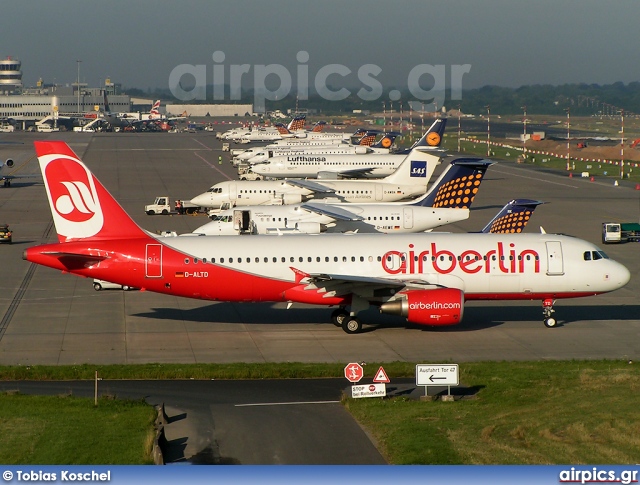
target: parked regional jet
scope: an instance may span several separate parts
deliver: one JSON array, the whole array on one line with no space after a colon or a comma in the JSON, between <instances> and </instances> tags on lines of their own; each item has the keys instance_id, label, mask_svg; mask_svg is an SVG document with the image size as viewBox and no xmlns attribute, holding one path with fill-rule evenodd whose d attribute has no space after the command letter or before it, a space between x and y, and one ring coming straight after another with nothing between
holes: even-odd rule
<instances>
[{"instance_id":1,"label":"parked regional jet","mask_svg":"<svg viewBox=\"0 0 640 485\"><path fill-rule=\"evenodd\" d=\"M16 175L4 173L5 171L5 167L11 168L14 166L14 162L12 159L8 159L4 162L0 161L0 181L3 187L10 187L12 180L22 178L26 178L39 177L39 175L31 174L26 174Z\"/></svg>"},{"instance_id":2,"label":"parked regional jet","mask_svg":"<svg viewBox=\"0 0 640 485\"><path fill-rule=\"evenodd\" d=\"M385 233L422 232L451 223L467 219L469 215L469 209L474 199L486 170L493 162L476 158L453 160L426 194L412 202L398 203L372 203L366 204L313 202L291 205L251 206L240 209L222 211L212 217L212 221L193 231L197 234L214 235L269 234L338 232Z\"/></svg>"},{"instance_id":3,"label":"parked regional jet","mask_svg":"<svg viewBox=\"0 0 640 485\"><path fill-rule=\"evenodd\" d=\"M363 329L358 313L374 305L384 313L404 316L411 324L437 326L457 324L462 321L465 300L542 300L545 326L556 326L552 308L556 299L582 297L609 292L623 287L630 279L630 270L606 256L596 245L573 237L551 234L455 234L439 233L380 235L369 234L232 237L157 237L139 227L64 142L37 141L35 145L58 238L57 243L29 247L22 253L25 260L73 274L171 295L216 301L257 302L296 302L339 307L332 315L332 322L351 334Z\"/></svg>"},{"instance_id":4,"label":"parked regional jet","mask_svg":"<svg viewBox=\"0 0 640 485\"><path fill-rule=\"evenodd\" d=\"M387 177L376 180L363 179L327 180L288 179L280 180L241 181L225 181L214 185L208 191L193 198L191 202L200 207L215 209L223 209L246 206L294 204L311 199L322 199L331 198L335 202L369 203L374 202L394 202L418 197L426 192L427 186L439 160L421 150L415 150L412 156L403 161L396 171Z\"/></svg>"},{"instance_id":5,"label":"parked regional jet","mask_svg":"<svg viewBox=\"0 0 640 485\"><path fill-rule=\"evenodd\" d=\"M246 163L253 165L267 160L274 157L302 155L334 155L369 154L373 155L380 154L390 154L390 149L399 133L394 132L390 133L383 133L381 139L377 142L375 142L376 137L382 132L374 131L367 131L358 144L346 144L318 146L303 146L299 147L293 146L287 146L276 148L265 148L256 152L251 158L246 159Z\"/></svg>"}]
</instances>

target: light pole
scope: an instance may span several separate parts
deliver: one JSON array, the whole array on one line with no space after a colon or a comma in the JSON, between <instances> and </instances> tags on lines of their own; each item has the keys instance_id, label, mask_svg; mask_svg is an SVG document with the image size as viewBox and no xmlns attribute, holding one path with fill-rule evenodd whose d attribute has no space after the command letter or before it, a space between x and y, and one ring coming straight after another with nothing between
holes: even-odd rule
<instances>
[{"instance_id":1,"label":"light pole","mask_svg":"<svg viewBox=\"0 0 640 485\"><path fill-rule=\"evenodd\" d=\"M81 60L76 60L77 64L77 113L80 113L80 66Z\"/></svg>"},{"instance_id":2,"label":"light pole","mask_svg":"<svg viewBox=\"0 0 640 485\"><path fill-rule=\"evenodd\" d=\"M566 108L565 110L567 113L567 157L566 170L569 171L570 169L570 108Z\"/></svg>"},{"instance_id":3,"label":"light pole","mask_svg":"<svg viewBox=\"0 0 640 485\"><path fill-rule=\"evenodd\" d=\"M460 153L461 147L461 140L460 142L461 134L461 106L459 103L458 108L458 136L457 149L458 153Z\"/></svg>"},{"instance_id":4,"label":"light pole","mask_svg":"<svg viewBox=\"0 0 640 485\"><path fill-rule=\"evenodd\" d=\"M489 105L485 106L485 107L487 111L487 157L490 157L490 107Z\"/></svg>"},{"instance_id":5,"label":"light pole","mask_svg":"<svg viewBox=\"0 0 640 485\"><path fill-rule=\"evenodd\" d=\"M622 108L621 113L621 152L620 173L620 178L623 179L624 177L624 111Z\"/></svg>"},{"instance_id":6,"label":"light pole","mask_svg":"<svg viewBox=\"0 0 640 485\"><path fill-rule=\"evenodd\" d=\"M522 108L524 112L523 127L523 159L526 160L526 139L527 133L526 128L527 124L527 120L526 115L527 117L526 110L527 108L525 104Z\"/></svg>"}]
</instances>

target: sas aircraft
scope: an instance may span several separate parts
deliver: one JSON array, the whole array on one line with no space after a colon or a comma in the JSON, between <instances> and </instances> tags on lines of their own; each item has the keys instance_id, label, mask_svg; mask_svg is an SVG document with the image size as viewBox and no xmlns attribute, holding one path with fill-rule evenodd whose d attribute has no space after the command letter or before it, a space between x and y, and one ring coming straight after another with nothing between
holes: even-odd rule
<instances>
[{"instance_id":1,"label":"sas aircraft","mask_svg":"<svg viewBox=\"0 0 640 485\"><path fill-rule=\"evenodd\" d=\"M368 203L373 202L393 202L410 199L423 195L427 190L427 186L436 167L440 163L439 159L416 149L412 155L403 161L395 172L384 178L376 180L360 179L330 180L318 180L296 179L248 181L226 181L216 184L190 201L198 206L216 210L234 207L269 205L295 204L312 199L331 199L336 202Z\"/></svg>"},{"instance_id":2,"label":"sas aircraft","mask_svg":"<svg viewBox=\"0 0 640 485\"><path fill-rule=\"evenodd\" d=\"M28 247L23 254L23 259L64 272L169 295L214 301L302 303L337 307L330 320L349 334L359 333L364 325L358 314L373 305L383 313L402 316L411 324L425 326L455 325L462 320L465 302L471 300L536 300L542 302L544 324L550 328L558 324L552 313L556 299L596 295L620 289L630 280L630 272L625 266L610 259L595 244L573 237L554 234L460 234L436 233L379 235L373 234L350 234L236 237L160 237L140 228L64 142L36 141L35 145L58 238L58 242Z\"/></svg>"}]
</instances>

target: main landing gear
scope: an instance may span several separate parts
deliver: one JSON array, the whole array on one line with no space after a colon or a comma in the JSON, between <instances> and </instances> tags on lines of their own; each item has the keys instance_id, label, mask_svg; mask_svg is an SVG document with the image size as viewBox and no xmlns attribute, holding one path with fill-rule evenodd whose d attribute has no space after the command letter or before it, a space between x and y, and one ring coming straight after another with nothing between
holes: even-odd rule
<instances>
[{"instance_id":1,"label":"main landing gear","mask_svg":"<svg viewBox=\"0 0 640 485\"><path fill-rule=\"evenodd\" d=\"M556 300L550 299L545 299L542 304L543 304L543 322L546 327L551 328L556 327L557 323L556 319L551 316L556 311L552 308Z\"/></svg>"},{"instance_id":2,"label":"main landing gear","mask_svg":"<svg viewBox=\"0 0 640 485\"><path fill-rule=\"evenodd\" d=\"M331 320L334 325L342 328L346 333L351 334L359 333L362 329L362 322L355 316L351 316L350 313L341 307L333 312L331 316Z\"/></svg>"}]
</instances>

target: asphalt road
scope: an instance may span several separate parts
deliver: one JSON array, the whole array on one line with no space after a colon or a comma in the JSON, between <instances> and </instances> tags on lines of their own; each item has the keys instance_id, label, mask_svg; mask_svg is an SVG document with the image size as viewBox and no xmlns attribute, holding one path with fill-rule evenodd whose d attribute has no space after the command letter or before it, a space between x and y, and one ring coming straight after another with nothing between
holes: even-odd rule
<instances>
[{"instance_id":1,"label":"asphalt road","mask_svg":"<svg viewBox=\"0 0 640 485\"><path fill-rule=\"evenodd\" d=\"M293 379L289 380L201 381L99 381L99 393L130 399L145 399L149 404L157 406L164 404L169 423L165 428L167 444L164 454L166 463L217 464L316 464L356 464L369 465L386 463L370 439L340 403L341 394L347 380L343 379ZM17 390L26 394L54 395L69 394L85 397L94 397L93 382L0 382L0 391Z\"/></svg>"}]
</instances>

